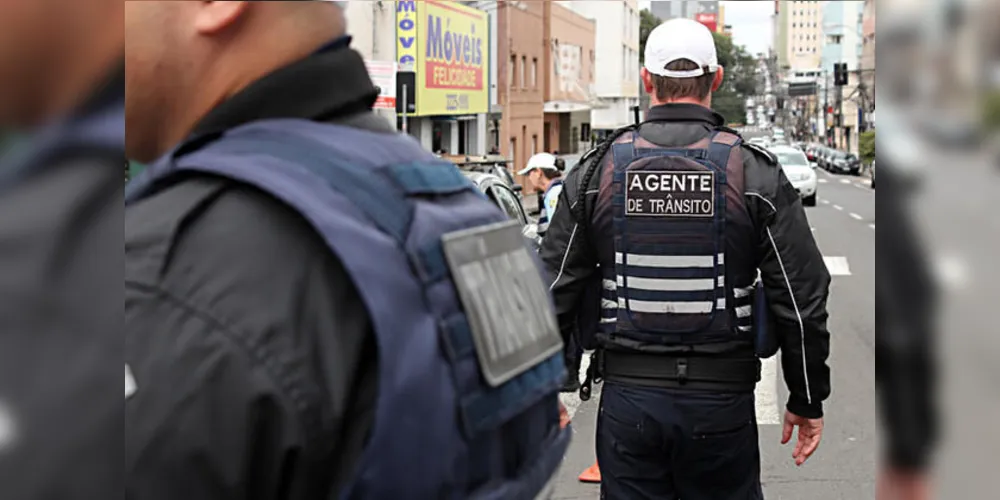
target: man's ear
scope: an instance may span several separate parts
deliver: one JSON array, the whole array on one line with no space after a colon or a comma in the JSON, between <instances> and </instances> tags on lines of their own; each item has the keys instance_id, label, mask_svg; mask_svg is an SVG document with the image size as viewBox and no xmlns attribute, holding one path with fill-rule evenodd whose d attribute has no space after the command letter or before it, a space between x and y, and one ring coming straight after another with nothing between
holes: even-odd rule
<instances>
[{"instance_id":1,"label":"man's ear","mask_svg":"<svg viewBox=\"0 0 1000 500\"><path fill-rule=\"evenodd\" d=\"M251 2L243 1L202 1L195 19L195 27L199 34L208 35L213 35L225 30L234 25L248 10Z\"/></svg>"},{"instance_id":2,"label":"man's ear","mask_svg":"<svg viewBox=\"0 0 1000 500\"><path fill-rule=\"evenodd\" d=\"M720 66L717 71L712 86L712 93L716 92L721 86L724 80L724 68Z\"/></svg>"},{"instance_id":3,"label":"man's ear","mask_svg":"<svg viewBox=\"0 0 1000 500\"><path fill-rule=\"evenodd\" d=\"M642 80L644 90L648 94L652 95L654 89L653 88L652 76L647 69L643 67L640 72L641 82Z\"/></svg>"}]
</instances>

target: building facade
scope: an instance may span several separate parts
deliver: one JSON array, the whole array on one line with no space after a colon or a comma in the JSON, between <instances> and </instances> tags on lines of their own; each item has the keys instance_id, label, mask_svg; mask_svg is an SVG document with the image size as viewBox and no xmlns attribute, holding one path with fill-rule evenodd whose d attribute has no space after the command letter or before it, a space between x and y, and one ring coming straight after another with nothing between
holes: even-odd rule
<instances>
[{"instance_id":1,"label":"building facade","mask_svg":"<svg viewBox=\"0 0 1000 500\"><path fill-rule=\"evenodd\" d=\"M527 1L498 1L497 20L499 36L497 54L498 76L497 80L498 104L501 111L500 128L500 152L513 162L512 169L522 169L532 155L542 151L544 138L544 88L545 72L543 67L546 56L544 41L544 3Z\"/></svg>"},{"instance_id":2,"label":"building facade","mask_svg":"<svg viewBox=\"0 0 1000 500\"><path fill-rule=\"evenodd\" d=\"M596 40L601 42L595 44L595 81L593 91L596 102L591 114L592 138L599 138L634 121L632 109L639 107L639 10L637 0L580 0L576 1L558 1L557 3L572 10L596 23Z\"/></svg>"},{"instance_id":3,"label":"building facade","mask_svg":"<svg viewBox=\"0 0 1000 500\"><path fill-rule=\"evenodd\" d=\"M374 82L380 88L380 97L374 111L392 123L396 124L396 74L398 70L396 62L396 16L395 1L381 1L379 2L347 2L345 6L345 14L348 30L352 38L351 47L362 55Z\"/></svg>"},{"instance_id":4,"label":"building facade","mask_svg":"<svg viewBox=\"0 0 1000 500\"><path fill-rule=\"evenodd\" d=\"M591 135L591 111L596 101L593 91L595 76L595 48L596 22L556 2L545 2L545 45L547 49L544 67L545 80L544 127L544 151L565 154L573 154L589 148Z\"/></svg>"},{"instance_id":5,"label":"building facade","mask_svg":"<svg viewBox=\"0 0 1000 500\"><path fill-rule=\"evenodd\" d=\"M794 71L813 70L820 67L825 41L823 36L824 12L824 1L783 1L775 3L775 16L776 14L774 48L777 53L779 69L784 72L789 70Z\"/></svg>"},{"instance_id":6,"label":"building facade","mask_svg":"<svg viewBox=\"0 0 1000 500\"><path fill-rule=\"evenodd\" d=\"M825 119L827 131L826 136L835 147L852 152L857 153L857 136L860 124L864 119L862 101L858 88L859 78L864 72L858 71L863 51L863 14L864 2L857 0L826 2L823 8L823 36L825 40L822 56L822 67L825 73L822 82L824 95L828 98L827 115ZM838 87L834 83L834 67L835 63L845 63L849 72L849 80L847 85Z\"/></svg>"},{"instance_id":7,"label":"building facade","mask_svg":"<svg viewBox=\"0 0 1000 500\"><path fill-rule=\"evenodd\" d=\"M868 109L869 113L874 110L875 90L875 70L876 66L875 62L876 30L876 4L875 0L864 0L862 19L862 51L859 65L861 72L860 78L864 88L870 101Z\"/></svg>"}]
</instances>

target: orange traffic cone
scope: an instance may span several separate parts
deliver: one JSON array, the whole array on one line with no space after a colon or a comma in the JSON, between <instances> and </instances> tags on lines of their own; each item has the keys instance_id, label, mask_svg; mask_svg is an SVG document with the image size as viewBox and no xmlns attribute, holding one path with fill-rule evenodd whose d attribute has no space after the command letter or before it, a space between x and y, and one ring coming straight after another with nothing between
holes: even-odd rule
<instances>
[{"instance_id":1,"label":"orange traffic cone","mask_svg":"<svg viewBox=\"0 0 1000 500\"><path fill-rule=\"evenodd\" d=\"M601 483L601 473L599 468L599 464L595 462L596 463L584 471L578 478L580 482L589 483Z\"/></svg>"}]
</instances>

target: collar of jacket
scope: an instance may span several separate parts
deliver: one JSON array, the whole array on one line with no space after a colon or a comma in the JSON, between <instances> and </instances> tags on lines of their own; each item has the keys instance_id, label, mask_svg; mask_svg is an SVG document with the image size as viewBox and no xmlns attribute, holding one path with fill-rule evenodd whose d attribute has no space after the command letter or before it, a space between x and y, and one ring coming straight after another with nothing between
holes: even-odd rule
<instances>
[{"instance_id":1,"label":"collar of jacket","mask_svg":"<svg viewBox=\"0 0 1000 500\"><path fill-rule=\"evenodd\" d=\"M721 126L725 125L725 120L723 116L701 105L682 103L673 103L652 107L647 114L646 121L666 121L689 122L698 121L705 122L714 126Z\"/></svg>"},{"instance_id":2,"label":"collar of jacket","mask_svg":"<svg viewBox=\"0 0 1000 500\"><path fill-rule=\"evenodd\" d=\"M378 97L378 90L372 82L361 55L349 48L350 39L345 37L332 42L306 58L272 72L247 87L212 110L195 128L192 135L199 136L219 133L250 122L267 119L299 118L317 121L324 121L365 111L371 109Z\"/></svg>"}]
</instances>

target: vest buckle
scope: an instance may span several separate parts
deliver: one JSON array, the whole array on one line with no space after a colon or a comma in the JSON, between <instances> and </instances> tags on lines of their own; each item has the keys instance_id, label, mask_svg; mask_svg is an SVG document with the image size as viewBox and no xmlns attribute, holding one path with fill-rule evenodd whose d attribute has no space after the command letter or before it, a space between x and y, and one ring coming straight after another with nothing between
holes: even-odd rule
<instances>
[{"instance_id":1,"label":"vest buckle","mask_svg":"<svg viewBox=\"0 0 1000 500\"><path fill-rule=\"evenodd\" d=\"M676 360L677 372L677 379L679 383L683 384L688 381L688 360L685 358L680 358Z\"/></svg>"}]
</instances>

